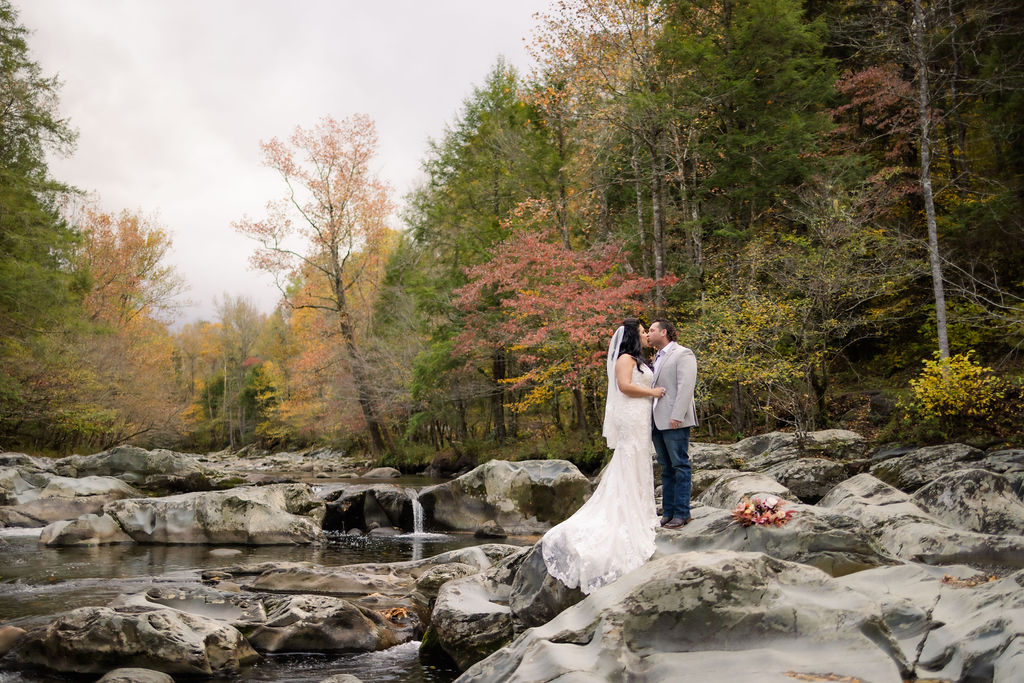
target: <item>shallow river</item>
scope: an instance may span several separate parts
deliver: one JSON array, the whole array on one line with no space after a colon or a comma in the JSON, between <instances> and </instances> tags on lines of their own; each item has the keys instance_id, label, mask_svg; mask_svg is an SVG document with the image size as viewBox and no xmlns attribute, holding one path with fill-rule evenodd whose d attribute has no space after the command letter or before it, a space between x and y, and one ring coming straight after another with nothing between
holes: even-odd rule
<instances>
[{"instance_id":1,"label":"shallow river","mask_svg":"<svg viewBox=\"0 0 1024 683\"><path fill-rule=\"evenodd\" d=\"M201 570L268 561L308 561L329 567L362 562L394 562L427 557L450 550L482 543L471 535L463 534L426 538L409 535L383 539L340 537L318 547L290 546L236 547L241 553L226 557L214 555L210 546L165 546L115 545L81 548L48 548L37 546L38 530L0 529L0 534L11 546L0 553L0 623L28 628L51 621L53 614L83 606L105 605L118 595L138 592L155 583L198 584ZM409 643L382 652L346 655L296 654L267 656L233 681L317 682L333 674L350 673L365 681L442 682L452 681L458 673L421 664L417 655L418 643ZM23 672L0 671L0 683L14 683L97 680L96 674L84 677L52 676ZM508 544L530 543L530 539L508 539Z\"/></svg>"}]
</instances>

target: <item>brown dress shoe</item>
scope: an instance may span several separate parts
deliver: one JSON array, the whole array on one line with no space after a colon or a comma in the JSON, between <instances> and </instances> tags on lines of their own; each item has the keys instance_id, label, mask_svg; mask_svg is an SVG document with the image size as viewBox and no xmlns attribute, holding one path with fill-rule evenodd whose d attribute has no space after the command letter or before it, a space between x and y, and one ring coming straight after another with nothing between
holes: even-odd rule
<instances>
[{"instance_id":1,"label":"brown dress shoe","mask_svg":"<svg viewBox=\"0 0 1024 683\"><path fill-rule=\"evenodd\" d=\"M690 522L691 518L689 517L684 519L682 518L673 518L663 526L668 529L677 529L682 527Z\"/></svg>"},{"instance_id":2,"label":"brown dress shoe","mask_svg":"<svg viewBox=\"0 0 1024 683\"><path fill-rule=\"evenodd\" d=\"M666 516L662 516L660 522L660 526L664 527L667 524L671 521L671 518Z\"/></svg>"}]
</instances>

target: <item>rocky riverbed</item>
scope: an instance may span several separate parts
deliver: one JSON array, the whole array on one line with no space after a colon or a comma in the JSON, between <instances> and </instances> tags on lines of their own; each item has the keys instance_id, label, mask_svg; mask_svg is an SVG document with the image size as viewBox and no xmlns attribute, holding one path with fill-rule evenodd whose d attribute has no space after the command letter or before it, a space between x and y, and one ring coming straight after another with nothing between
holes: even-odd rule
<instances>
[{"instance_id":1,"label":"rocky riverbed","mask_svg":"<svg viewBox=\"0 0 1024 683\"><path fill-rule=\"evenodd\" d=\"M578 508L595 485L568 461L488 462L452 480L411 483L339 453L201 456L121 447L103 453L54 460L0 453L0 532L34 535L40 552L69 560L93 549L206 548L202 565L120 584L98 601L65 611L0 618L0 677L30 670L46 681L76 675L108 680L259 679L261 665L300 653L373 657L384 667L413 651L435 680L485 681L628 680L728 681L742 675L770 681L1024 681L1024 450L980 451L958 443L928 448L873 447L853 432L831 430L802 436L774 432L729 445L693 443L694 521L681 529L658 531L656 555L643 567L586 597L549 577L535 542L543 532ZM341 540L387 543L419 526L473 543L436 553L422 550L397 561L372 555L326 563L324 551ZM783 526L741 526L730 512L741 500L775 496L795 515ZM0 600L34 582L0 560ZM336 680L312 674L288 680ZM362 680L381 680L371 667Z\"/></svg>"}]
</instances>

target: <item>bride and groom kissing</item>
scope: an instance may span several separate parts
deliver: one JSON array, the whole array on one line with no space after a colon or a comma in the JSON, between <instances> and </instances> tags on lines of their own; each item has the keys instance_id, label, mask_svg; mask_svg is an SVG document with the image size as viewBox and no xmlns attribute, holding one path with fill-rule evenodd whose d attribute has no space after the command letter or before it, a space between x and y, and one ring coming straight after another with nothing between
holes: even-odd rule
<instances>
[{"instance_id":1,"label":"bride and groom kissing","mask_svg":"<svg viewBox=\"0 0 1024 683\"><path fill-rule=\"evenodd\" d=\"M697 365L693 352L676 342L676 329L668 320L657 318L647 330L637 318L629 318L616 330L609 344L607 360L608 385L603 434L614 453L595 492L574 515L549 530L541 540L542 554L549 573L570 588L579 587L586 595L644 564L655 552L655 531L659 523L654 496L652 446L661 467L663 510L660 525L671 530L680 528L690 522L691 471L688 453L690 428L697 425L694 399ZM643 347L657 350L652 363L647 362Z\"/></svg>"}]
</instances>

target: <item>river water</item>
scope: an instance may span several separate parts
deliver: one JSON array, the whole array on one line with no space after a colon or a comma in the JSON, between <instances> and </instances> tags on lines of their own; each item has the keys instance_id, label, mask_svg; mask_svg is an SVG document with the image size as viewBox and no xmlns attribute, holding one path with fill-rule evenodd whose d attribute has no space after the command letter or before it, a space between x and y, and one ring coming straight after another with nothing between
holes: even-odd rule
<instances>
[{"instance_id":1,"label":"river water","mask_svg":"<svg viewBox=\"0 0 1024 683\"><path fill-rule=\"evenodd\" d=\"M115 545L74 548L49 548L38 545L38 530L0 529L0 535L10 545L0 552L0 625L9 624L26 629L51 622L54 614L84 606L105 605L118 595L139 592L154 584L198 584L202 570L262 562L306 561L329 567L364 562L394 562L429 557L443 552L482 543L469 534L410 534L386 538L336 536L319 546L236 546L237 554L226 557L212 553L213 546ZM365 681L390 681L408 683L453 681L459 672L420 663L417 642L404 644L381 652L339 655L311 654L268 655L233 680L313 683L335 674L349 673ZM75 677L0 670L0 683L16 683L70 681L94 681L98 676ZM509 539L508 543L529 543L530 539Z\"/></svg>"}]
</instances>

